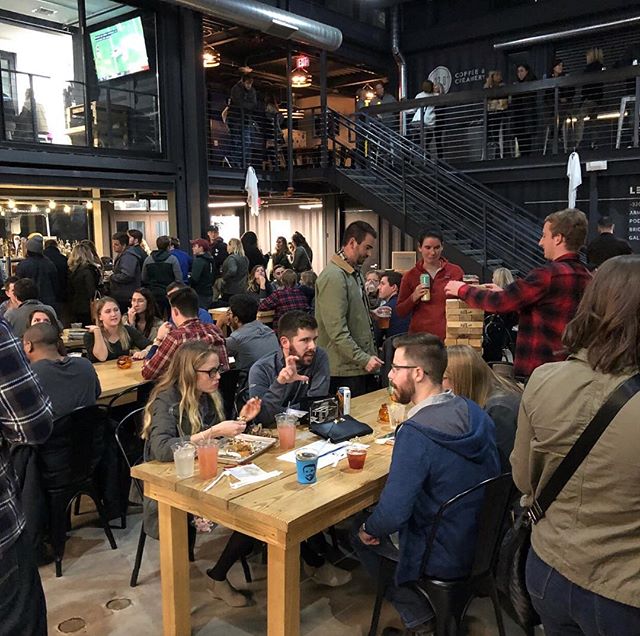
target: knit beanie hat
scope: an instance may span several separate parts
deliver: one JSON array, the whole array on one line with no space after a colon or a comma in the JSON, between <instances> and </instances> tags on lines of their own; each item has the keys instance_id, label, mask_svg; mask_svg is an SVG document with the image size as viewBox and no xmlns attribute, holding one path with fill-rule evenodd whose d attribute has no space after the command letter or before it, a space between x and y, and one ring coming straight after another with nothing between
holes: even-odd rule
<instances>
[{"instance_id":1,"label":"knit beanie hat","mask_svg":"<svg viewBox=\"0 0 640 636\"><path fill-rule=\"evenodd\" d=\"M42 254L43 252L43 244L44 240L42 235L38 234L34 234L31 238L28 239L26 245L27 251L35 253Z\"/></svg>"}]
</instances>

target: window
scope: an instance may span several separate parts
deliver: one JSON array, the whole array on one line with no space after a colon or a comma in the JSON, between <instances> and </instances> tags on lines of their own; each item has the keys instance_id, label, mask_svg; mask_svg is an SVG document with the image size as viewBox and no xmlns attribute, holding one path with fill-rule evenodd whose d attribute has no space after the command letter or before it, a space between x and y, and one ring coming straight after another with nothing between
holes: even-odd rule
<instances>
[{"instance_id":1,"label":"window","mask_svg":"<svg viewBox=\"0 0 640 636\"><path fill-rule=\"evenodd\" d=\"M156 25L155 12L108 0L85 1L87 38L83 38L76 0L48 0L42 3L12 2L10 15L0 8L0 75L3 97L4 130L0 130L0 140L32 144L47 143L156 153L161 151L156 50Z\"/></svg>"},{"instance_id":2,"label":"window","mask_svg":"<svg viewBox=\"0 0 640 636\"><path fill-rule=\"evenodd\" d=\"M163 221L155 221L155 232L156 236L169 236L169 223L167 219Z\"/></svg>"}]
</instances>

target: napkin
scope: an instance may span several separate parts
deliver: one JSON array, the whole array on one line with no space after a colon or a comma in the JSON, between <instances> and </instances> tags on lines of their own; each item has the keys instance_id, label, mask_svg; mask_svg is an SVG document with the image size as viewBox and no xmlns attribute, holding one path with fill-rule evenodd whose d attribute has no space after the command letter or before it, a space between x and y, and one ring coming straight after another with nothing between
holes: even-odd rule
<instances>
[{"instance_id":1,"label":"napkin","mask_svg":"<svg viewBox=\"0 0 640 636\"><path fill-rule=\"evenodd\" d=\"M225 473L235 478L237 481L230 481L230 487L233 489L237 489L250 484L255 483L269 479L278 476L283 472L275 470L268 472L253 464L248 464L226 469Z\"/></svg>"}]
</instances>

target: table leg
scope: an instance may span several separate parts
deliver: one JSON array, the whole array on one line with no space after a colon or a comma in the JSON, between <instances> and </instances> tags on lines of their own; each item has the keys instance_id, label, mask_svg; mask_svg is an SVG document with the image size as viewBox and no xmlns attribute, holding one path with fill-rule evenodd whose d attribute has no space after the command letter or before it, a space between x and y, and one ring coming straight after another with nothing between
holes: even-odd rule
<instances>
[{"instance_id":1,"label":"table leg","mask_svg":"<svg viewBox=\"0 0 640 636\"><path fill-rule=\"evenodd\" d=\"M299 543L287 546L268 545L268 614L267 618L268 628L268 636L299 636L300 630L300 548Z\"/></svg>"},{"instance_id":2,"label":"table leg","mask_svg":"<svg viewBox=\"0 0 640 636\"><path fill-rule=\"evenodd\" d=\"M183 636L191 633L190 614L190 584L187 539L187 512L171 507L169 504L158 502L159 520L160 548L161 582L163 617L163 632L165 636Z\"/></svg>"}]
</instances>

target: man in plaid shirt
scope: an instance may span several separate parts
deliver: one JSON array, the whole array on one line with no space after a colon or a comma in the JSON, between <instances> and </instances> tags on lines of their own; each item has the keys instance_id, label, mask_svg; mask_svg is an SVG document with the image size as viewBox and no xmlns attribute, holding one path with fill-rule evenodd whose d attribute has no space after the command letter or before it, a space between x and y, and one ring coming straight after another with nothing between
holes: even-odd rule
<instances>
[{"instance_id":1,"label":"man in plaid shirt","mask_svg":"<svg viewBox=\"0 0 640 636\"><path fill-rule=\"evenodd\" d=\"M229 369L228 357L222 333L216 325L202 323L198 318L198 296L192 288L181 288L169 297L172 319L177 327L173 327L170 323L165 323L159 328L157 336L143 364L142 375L146 380L154 380L160 377L168 365L176 350L187 341L204 340L215 348L219 358L221 372Z\"/></svg>"},{"instance_id":2,"label":"man in plaid shirt","mask_svg":"<svg viewBox=\"0 0 640 636\"><path fill-rule=\"evenodd\" d=\"M27 634L31 636L46 636L47 628L45 599L32 548L25 529L25 519L20 505L15 476L10 459L9 444L40 444L46 441L52 431L52 414L50 401L43 393L36 377L30 369L21 345L12 333L9 326L4 320L0 320L0 634Z\"/></svg>"},{"instance_id":3,"label":"man in plaid shirt","mask_svg":"<svg viewBox=\"0 0 640 636\"><path fill-rule=\"evenodd\" d=\"M297 274L292 270L288 269L282 274L281 281L283 288L277 290L267 297L260 301L259 307L259 311L269 311L274 310L274 317L273 326L277 325L281 316L290 311L300 310L309 312L310 308L306 295L296 286L297 282Z\"/></svg>"},{"instance_id":4,"label":"man in plaid shirt","mask_svg":"<svg viewBox=\"0 0 640 636\"><path fill-rule=\"evenodd\" d=\"M536 367L546 363L565 359L561 337L568 322L573 318L585 288L591 279L591 274L579 260L578 251L585 241L587 230L587 220L584 213L575 209L564 209L546 217L539 245L543 248L545 258L551 262L531 271L526 278L517 280L503 290L494 285L478 288L456 281L450 281L445 288L446 295L459 297L471 306L493 313L519 312L519 322L514 363L514 372L517 377L528 378Z\"/></svg>"}]
</instances>

